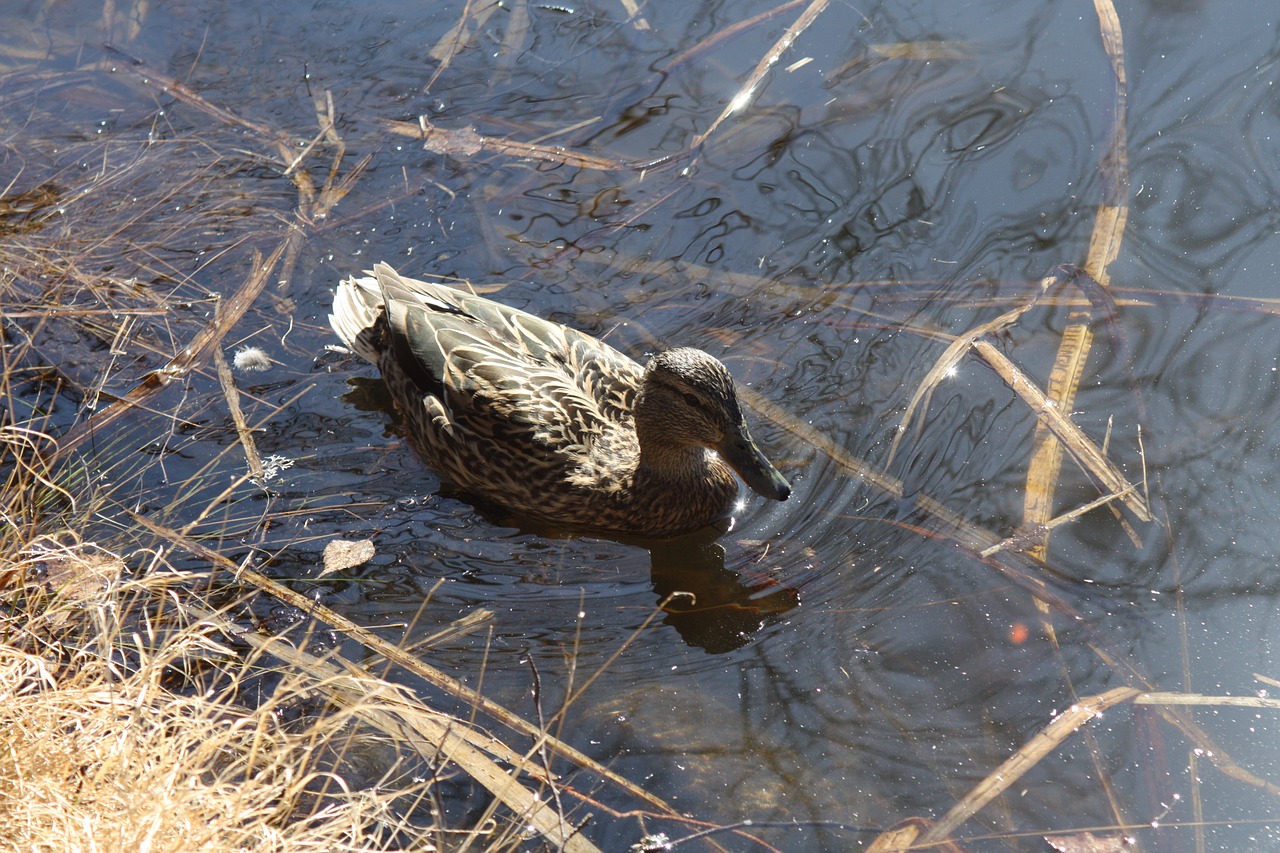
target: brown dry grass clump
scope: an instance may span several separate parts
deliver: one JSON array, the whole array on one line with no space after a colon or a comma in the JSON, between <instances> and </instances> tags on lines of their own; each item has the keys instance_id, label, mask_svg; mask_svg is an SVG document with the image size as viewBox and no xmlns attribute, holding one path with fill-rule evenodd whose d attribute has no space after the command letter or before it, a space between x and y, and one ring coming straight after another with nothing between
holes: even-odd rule
<instances>
[{"instance_id":1,"label":"brown dry grass clump","mask_svg":"<svg viewBox=\"0 0 1280 853\"><path fill-rule=\"evenodd\" d=\"M0 849L31 851L264 851L386 849L395 833L388 831L388 805L406 790L395 784L358 790L318 765L332 758L330 744L361 750L361 737L348 712L327 713L288 725L286 711L310 700L311 689L287 682L254 709L236 701L237 688L264 663L236 655L222 643L215 625L178 616L170 598L167 614L159 607L174 590L175 577L155 572L145 581L121 581L125 561L82 545L60 546L42 540L26 551L25 560L8 563L0 666ZM201 670L218 669L220 689L190 690Z\"/></svg>"}]
</instances>

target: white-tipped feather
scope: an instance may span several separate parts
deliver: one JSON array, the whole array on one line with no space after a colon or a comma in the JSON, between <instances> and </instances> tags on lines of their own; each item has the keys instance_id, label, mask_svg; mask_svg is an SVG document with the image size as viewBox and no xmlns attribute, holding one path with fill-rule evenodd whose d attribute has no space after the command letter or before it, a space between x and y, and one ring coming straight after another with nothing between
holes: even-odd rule
<instances>
[{"instance_id":1,"label":"white-tipped feather","mask_svg":"<svg viewBox=\"0 0 1280 853\"><path fill-rule=\"evenodd\" d=\"M329 321L332 328L347 347L366 360L375 365L379 365L379 354L369 341L369 334L383 311L383 299L377 279L366 277L361 278L351 277L340 283L335 294Z\"/></svg>"}]
</instances>

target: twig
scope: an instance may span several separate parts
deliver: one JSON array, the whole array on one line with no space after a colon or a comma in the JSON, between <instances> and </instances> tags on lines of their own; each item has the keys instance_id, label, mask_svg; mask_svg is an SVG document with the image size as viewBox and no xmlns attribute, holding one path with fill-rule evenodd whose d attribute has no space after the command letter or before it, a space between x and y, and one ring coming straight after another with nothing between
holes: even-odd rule
<instances>
[{"instance_id":1,"label":"twig","mask_svg":"<svg viewBox=\"0 0 1280 853\"><path fill-rule=\"evenodd\" d=\"M214 361L219 381L240 442L244 449L251 477L261 483L265 480L263 464L251 431L246 422L239 404L239 393L229 365L220 347L213 349Z\"/></svg>"}]
</instances>

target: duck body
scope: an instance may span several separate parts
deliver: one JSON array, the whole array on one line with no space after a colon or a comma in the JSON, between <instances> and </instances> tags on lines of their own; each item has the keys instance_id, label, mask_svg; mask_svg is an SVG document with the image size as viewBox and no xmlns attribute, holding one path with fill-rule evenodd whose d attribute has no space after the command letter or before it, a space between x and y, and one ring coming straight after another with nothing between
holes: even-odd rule
<instances>
[{"instance_id":1,"label":"duck body","mask_svg":"<svg viewBox=\"0 0 1280 853\"><path fill-rule=\"evenodd\" d=\"M486 501L561 525L645 536L674 537L726 519L737 499L736 471L753 490L771 499L786 500L791 488L752 441L738 403L732 378L722 363L700 350L682 347L657 354L646 368L594 337L507 306L442 285L403 277L387 264L377 264L367 277L345 279L336 290L330 324L348 347L379 368L424 459L442 476Z\"/></svg>"}]
</instances>

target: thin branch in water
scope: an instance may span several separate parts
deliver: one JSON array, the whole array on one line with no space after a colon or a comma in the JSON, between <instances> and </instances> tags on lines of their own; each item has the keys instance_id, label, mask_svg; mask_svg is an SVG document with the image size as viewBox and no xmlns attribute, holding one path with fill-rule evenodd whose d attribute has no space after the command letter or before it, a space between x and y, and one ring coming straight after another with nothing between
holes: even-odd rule
<instances>
[{"instance_id":1,"label":"thin branch in water","mask_svg":"<svg viewBox=\"0 0 1280 853\"><path fill-rule=\"evenodd\" d=\"M769 70L827 7L829 0L813 0L800 16L784 33L766 54L760 60L738 92L711 125L694 139L690 147L695 152L701 149L706 140L730 115L745 108L755 96L758 87Z\"/></svg>"}]
</instances>

